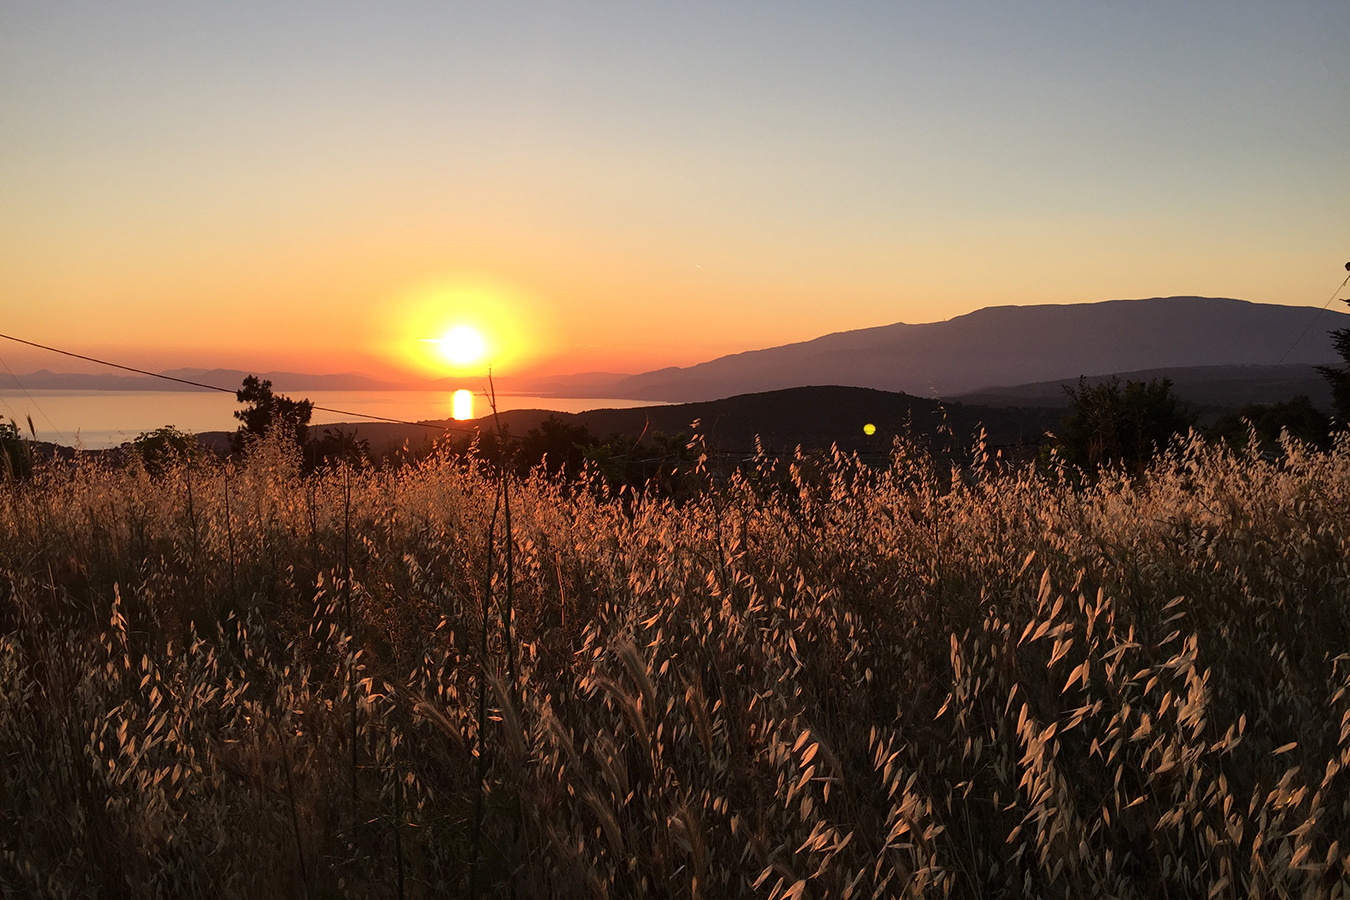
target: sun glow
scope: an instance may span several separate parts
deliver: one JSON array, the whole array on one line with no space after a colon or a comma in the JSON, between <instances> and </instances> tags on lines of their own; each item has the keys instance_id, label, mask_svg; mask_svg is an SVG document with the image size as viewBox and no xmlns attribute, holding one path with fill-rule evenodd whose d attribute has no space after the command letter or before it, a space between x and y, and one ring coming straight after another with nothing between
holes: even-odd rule
<instances>
[{"instance_id":1,"label":"sun glow","mask_svg":"<svg viewBox=\"0 0 1350 900\"><path fill-rule=\"evenodd\" d=\"M440 338L429 341L439 345L441 355L452 364L463 366L471 365L484 359L488 350L487 343L481 333L474 327L467 325L458 325L449 329Z\"/></svg>"},{"instance_id":2,"label":"sun glow","mask_svg":"<svg viewBox=\"0 0 1350 900\"><path fill-rule=\"evenodd\" d=\"M384 349L389 358L430 377L483 376L490 369L499 374L514 374L522 365L534 362L542 335L548 334L550 317L547 310L535 298L509 286L492 281L463 278L452 278L407 289L384 303Z\"/></svg>"}]
</instances>

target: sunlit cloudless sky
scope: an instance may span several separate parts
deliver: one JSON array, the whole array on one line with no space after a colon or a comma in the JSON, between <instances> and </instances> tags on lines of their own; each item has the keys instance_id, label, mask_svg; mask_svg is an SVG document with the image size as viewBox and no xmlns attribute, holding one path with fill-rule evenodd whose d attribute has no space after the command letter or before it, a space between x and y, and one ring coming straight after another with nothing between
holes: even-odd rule
<instances>
[{"instance_id":1,"label":"sunlit cloudless sky","mask_svg":"<svg viewBox=\"0 0 1350 900\"><path fill-rule=\"evenodd\" d=\"M639 371L871 325L942 320L985 306L1194 294L1320 307L1350 252L1350 3L1322 2L585 3L84 3L0 2L0 332L156 368L191 366L392 374L412 362L417 339L467 316L512 345L499 364L515 372ZM74 370L64 360L0 346L12 368Z\"/></svg>"}]
</instances>

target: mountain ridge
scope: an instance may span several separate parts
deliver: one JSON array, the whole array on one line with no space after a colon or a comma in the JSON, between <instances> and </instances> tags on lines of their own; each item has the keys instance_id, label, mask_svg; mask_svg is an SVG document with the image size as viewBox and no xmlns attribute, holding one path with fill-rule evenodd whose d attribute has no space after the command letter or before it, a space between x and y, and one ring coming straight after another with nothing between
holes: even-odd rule
<instances>
[{"instance_id":1,"label":"mountain ridge","mask_svg":"<svg viewBox=\"0 0 1350 900\"><path fill-rule=\"evenodd\" d=\"M734 354L688 367L667 367L627 378L612 386L611 397L689 402L749 391L760 392L809 383L846 385L927 396L951 397L988 388L1141 370L1231 365L1325 364L1337 361L1328 331L1350 324L1350 315L1318 308L1259 304L1231 298L1161 297L1076 304L988 307L941 322L916 325L902 323L829 334L808 341Z\"/></svg>"},{"instance_id":2,"label":"mountain ridge","mask_svg":"<svg viewBox=\"0 0 1350 900\"><path fill-rule=\"evenodd\" d=\"M991 306L938 322L911 324L902 322L826 334L809 340L731 354L686 367L666 367L634 375L600 372L545 376L498 376L498 391L554 397L696 402L811 385L841 385L949 399L1118 373L1168 372L1209 367L1270 367L1270 372L1246 372L1256 382L1282 378L1275 369L1291 365L1306 367L1294 380L1308 386L1307 366L1338 363L1329 331L1350 325L1350 315L1323 308L1261 304L1232 298L1157 297L1069 304ZM278 392L317 390L447 390L466 385L463 378L389 382L354 372L326 375L264 371ZM60 374L44 370L17 378L26 389L191 391L200 389L147 376ZM161 373L233 390L248 373L241 370L181 368Z\"/></svg>"}]
</instances>

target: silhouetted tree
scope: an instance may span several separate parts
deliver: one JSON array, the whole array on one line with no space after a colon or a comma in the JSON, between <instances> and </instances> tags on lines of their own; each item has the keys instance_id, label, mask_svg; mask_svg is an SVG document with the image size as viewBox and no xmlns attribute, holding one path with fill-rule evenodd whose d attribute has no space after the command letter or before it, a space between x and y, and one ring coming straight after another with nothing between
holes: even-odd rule
<instances>
[{"instance_id":1,"label":"silhouetted tree","mask_svg":"<svg viewBox=\"0 0 1350 900\"><path fill-rule=\"evenodd\" d=\"M170 425L159 429L139 434L132 442L132 448L140 458L147 473L156 478L174 465L191 462L200 452L196 438L193 434L180 431Z\"/></svg>"},{"instance_id":2,"label":"silhouetted tree","mask_svg":"<svg viewBox=\"0 0 1350 900\"><path fill-rule=\"evenodd\" d=\"M323 436L316 441L312 441L307 449L307 460L311 469L327 463L333 464L340 463L358 465L370 461L370 448L368 440L357 438L357 432L326 428L323 432Z\"/></svg>"},{"instance_id":3,"label":"silhouetted tree","mask_svg":"<svg viewBox=\"0 0 1350 900\"><path fill-rule=\"evenodd\" d=\"M1208 428L1205 435L1213 440L1221 440L1236 450L1246 449L1253 431L1262 450L1269 453L1279 452L1279 439L1283 432L1307 444L1323 449L1330 448L1331 418L1314 406L1306 395L1300 395L1288 401L1269 405L1251 404L1234 413L1223 415Z\"/></svg>"},{"instance_id":4,"label":"silhouetted tree","mask_svg":"<svg viewBox=\"0 0 1350 900\"><path fill-rule=\"evenodd\" d=\"M1350 423L1350 327L1331 331L1335 349L1344 363L1340 367L1326 366L1317 366L1318 370L1328 381L1332 389L1334 408L1343 428ZM1345 300L1346 304L1350 304L1350 300ZM1349 262L1346 269L1350 269Z\"/></svg>"},{"instance_id":5,"label":"silhouetted tree","mask_svg":"<svg viewBox=\"0 0 1350 900\"><path fill-rule=\"evenodd\" d=\"M12 421L6 422L0 421L0 481L24 478L31 474L33 466L33 456L30 446L23 440L17 424ZM29 418L30 433L34 432Z\"/></svg>"},{"instance_id":6,"label":"silhouetted tree","mask_svg":"<svg viewBox=\"0 0 1350 900\"><path fill-rule=\"evenodd\" d=\"M232 445L235 451L244 451L248 436L262 437L275 429L293 438L297 444L303 447L306 441L308 424L312 414L313 403L308 400L293 400L273 393L270 380L261 380L252 374L243 380L243 386L236 394L237 402L251 404L245 409L235 411L233 415L243 423L232 438Z\"/></svg>"},{"instance_id":7,"label":"silhouetted tree","mask_svg":"<svg viewBox=\"0 0 1350 900\"><path fill-rule=\"evenodd\" d=\"M1173 393L1170 379L1153 379L1148 382L1128 381L1122 390L1119 378L1112 378L1092 387L1084 376L1076 388L1064 387L1072 402L1071 409L1062 421L1058 447L1061 456L1070 463L1089 470L1108 465L1124 465L1140 472L1156 452L1165 446L1175 435L1186 432L1197 418L1188 405Z\"/></svg>"},{"instance_id":8,"label":"silhouetted tree","mask_svg":"<svg viewBox=\"0 0 1350 900\"><path fill-rule=\"evenodd\" d=\"M519 467L525 471L542 465L548 473L573 476L579 473L585 462L587 450L595 446L598 442L585 426L569 424L551 415L537 427L530 429L521 441L517 458Z\"/></svg>"}]
</instances>

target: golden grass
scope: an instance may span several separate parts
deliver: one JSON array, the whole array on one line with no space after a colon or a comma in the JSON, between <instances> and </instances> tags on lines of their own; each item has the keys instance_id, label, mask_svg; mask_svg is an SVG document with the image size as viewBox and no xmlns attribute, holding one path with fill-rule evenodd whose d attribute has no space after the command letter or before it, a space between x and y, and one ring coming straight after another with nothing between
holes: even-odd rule
<instances>
[{"instance_id":1,"label":"golden grass","mask_svg":"<svg viewBox=\"0 0 1350 900\"><path fill-rule=\"evenodd\" d=\"M56 468L0 490L0 895L55 897L319 897L468 896L471 869L482 897L1350 897L1350 439L1316 455L1291 445L1280 463L1235 456L1194 443L1159 460L1143 479L1106 478L1088 489L1028 470L948 472L899 447L890 469L874 472L845 457L759 462L682 501L606 496L601 487L529 479L511 485L515 681L507 672L502 521L489 555L495 476L459 459L434 458L415 468L303 476L283 445L260 445L243 468L176 469L155 480L139 469Z\"/></svg>"}]
</instances>

